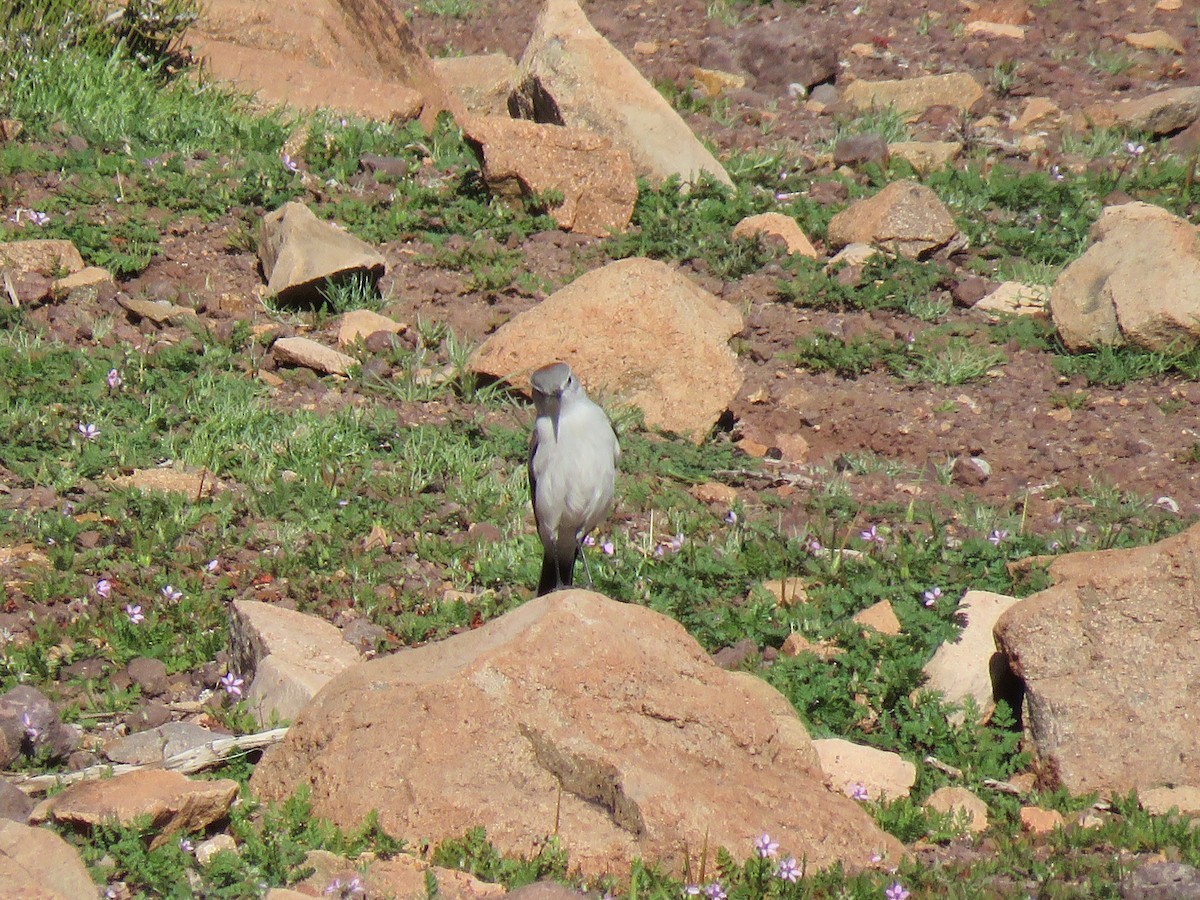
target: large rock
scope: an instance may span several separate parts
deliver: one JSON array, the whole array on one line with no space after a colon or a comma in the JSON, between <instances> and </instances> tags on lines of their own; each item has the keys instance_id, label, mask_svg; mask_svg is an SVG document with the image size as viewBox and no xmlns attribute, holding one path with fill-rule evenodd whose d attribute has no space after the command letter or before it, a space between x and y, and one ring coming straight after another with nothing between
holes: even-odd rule
<instances>
[{"instance_id":1,"label":"large rock","mask_svg":"<svg viewBox=\"0 0 1200 900\"><path fill-rule=\"evenodd\" d=\"M970 73L961 72L894 80L870 81L862 80L854 81L845 88L841 99L862 112L877 108L891 108L911 118L917 118L933 106L948 106L966 111L983 97L983 89Z\"/></svg>"},{"instance_id":2,"label":"large rock","mask_svg":"<svg viewBox=\"0 0 1200 900\"><path fill-rule=\"evenodd\" d=\"M641 408L649 426L703 439L736 395L744 378L727 340L742 329L742 318L735 308L709 294L665 263L637 258L618 261L587 273L499 329L473 355L469 364L476 372L526 385L528 372L557 360L568 361L589 389L596 389Z\"/></svg>"},{"instance_id":3,"label":"large rock","mask_svg":"<svg viewBox=\"0 0 1200 900\"><path fill-rule=\"evenodd\" d=\"M314 303L328 280L362 276L377 282L386 269L385 260L372 246L331 223L320 220L302 203L293 201L264 216L258 254L267 282L267 293L289 303Z\"/></svg>"},{"instance_id":4,"label":"large rock","mask_svg":"<svg viewBox=\"0 0 1200 900\"><path fill-rule=\"evenodd\" d=\"M995 637L1015 673L1025 682L1027 715L1026 724L1034 740L1040 784L1047 787L1063 786L1074 794L1096 791L1107 794L1170 784L1200 784L1200 745L1190 724L1200 720L1200 544L1200 525L1146 548L1069 555L1058 560L1049 569L1057 584L1011 607L996 624Z\"/></svg>"},{"instance_id":5,"label":"large rock","mask_svg":"<svg viewBox=\"0 0 1200 900\"><path fill-rule=\"evenodd\" d=\"M915 181L901 180L890 184L873 196L856 202L833 217L828 227L828 243L837 248L858 243L878 246L906 258L920 259L940 250L951 251L965 246L965 240L957 228L952 216L933 190Z\"/></svg>"},{"instance_id":6,"label":"large rock","mask_svg":"<svg viewBox=\"0 0 1200 900\"><path fill-rule=\"evenodd\" d=\"M547 0L519 65L517 85L508 104L512 114L539 122L585 129L607 136L630 154L638 175L660 182L676 174L684 182L694 182L702 172L709 174L724 184L733 184L723 167L693 134L678 113L617 49L593 28L575 0Z\"/></svg>"},{"instance_id":7,"label":"large rock","mask_svg":"<svg viewBox=\"0 0 1200 900\"><path fill-rule=\"evenodd\" d=\"M189 40L211 77L234 82L240 89L257 94L270 105L282 103L305 109L323 107L383 120L420 118L425 128L431 128L438 113L446 109L457 118L465 113L461 100L444 87L400 10L387 0L208 0L197 23L189 31Z\"/></svg>"},{"instance_id":8,"label":"large rock","mask_svg":"<svg viewBox=\"0 0 1200 900\"><path fill-rule=\"evenodd\" d=\"M1092 246L1061 273L1050 295L1050 312L1066 347L1075 350L1128 343L1152 350L1177 349L1200 341L1200 232L1190 222L1154 205L1135 202L1105 209L1091 228Z\"/></svg>"},{"instance_id":9,"label":"large rock","mask_svg":"<svg viewBox=\"0 0 1200 900\"><path fill-rule=\"evenodd\" d=\"M19 273L34 272L49 276L63 272L74 274L84 269L85 264L78 250L71 241L60 239L36 239L19 241L0 242L0 270L11 270Z\"/></svg>"},{"instance_id":10,"label":"large rock","mask_svg":"<svg viewBox=\"0 0 1200 900\"><path fill-rule=\"evenodd\" d=\"M99 891L89 876L88 870L76 850L54 832L46 828L32 827L6 820L0 820L0 891L8 898L35 898L39 900L87 900L99 897Z\"/></svg>"},{"instance_id":11,"label":"large rock","mask_svg":"<svg viewBox=\"0 0 1200 900\"><path fill-rule=\"evenodd\" d=\"M923 669L927 678L926 689L941 692L948 702L959 704L972 697L982 713L988 714L1007 688L1009 675L1006 662L995 646L993 628L1001 615L1019 601L1013 597L985 591L968 591L959 605L957 617L966 621L956 640L943 643ZM951 720L957 724L965 720L965 715L962 711L954 713Z\"/></svg>"},{"instance_id":12,"label":"large rock","mask_svg":"<svg viewBox=\"0 0 1200 900\"><path fill-rule=\"evenodd\" d=\"M338 627L318 617L257 601L240 600L233 603L230 625L230 647L234 671L251 680L247 696L248 704L262 723L268 724L273 716L283 720L293 720L321 688L337 674L360 660L359 652L343 639Z\"/></svg>"},{"instance_id":13,"label":"large rock","mask_svg":"<svg viewBox=\"0 0 1200 900\"><path fill-rule=\"evenodd\" d=\"M813 868L862 861L880 849L895 859L904 849L852 802L826 788L807 732L784 697L753 675L723 672L677 622L643 607L618 603L586 591L566 591L543 596L472 632L352 667L326 686L254 773L251 787L265 800L283 799L301 786L310 787L315 813L354 828L374 809L389 834L436 843L482 825L501 853L527 853L553 826L576 867L589 878L605 873L624 873L637 856L679 869L688 851L725 846L741 857L764 830Z\"/></svg>"},{"instance_id":14,"label":"large rock","mask_svg":"<svg viewBox=\"0 0 1200 900\"><path fill-rule=\"evenodd\" d=\"M554 192L563 198L547 210L561 228L568 231L602 237L628 228L638 195L637 179L628 152L614 146L612 141L590 131L497 116L470 117L464 128L464 136L481 162L483 179L492 192L517 204Z\"/></svg>"}]
</instances>

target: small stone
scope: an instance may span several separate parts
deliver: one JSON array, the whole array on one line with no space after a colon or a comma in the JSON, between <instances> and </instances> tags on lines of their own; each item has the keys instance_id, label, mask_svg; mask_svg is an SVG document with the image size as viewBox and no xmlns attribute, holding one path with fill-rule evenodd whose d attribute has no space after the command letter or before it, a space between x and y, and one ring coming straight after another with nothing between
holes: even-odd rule
<instances>
[{"instance_id":1,"label":"small stone","mask_svg":"<svg viewBox=\"0 0 1200 900\"><path fill-rule=\"evenodd\" d=\"M25 823L28 819L34 805L31 799L21 790L9 782L0 780L0 819Z\"/></svg>"},{"instance_id":2,"label":"small stone","mask_svg":"<svg viewBox=\"0 0 1200 900\"><path fill-rule=\"evenodd\" d=\"M130 661L126 668L133 683L142 689L143 695L157 695L162 693L167 689L168 681L166 665L160 660L151 658L139 657Z\"/></svg>"},{"instance_id":3,"label":"small stone","mask_svg":"<svg viewBox=\"0 0 1200 900\"><path fill-rule=\"evenodd\" d=\"M697 67L692 71L692 77L701 88L705 95L711 98L717 98L731 91L743 88L747 82L743 76L718 70L701 68Z\"/></svg>"},{"instance_id":4,"label":"small stone","mask_svg":"<svg viewBox=\"0 0 1200 900\"><path fill-rule=\"evenodd\" d=\"M175 325L188 321L194 321L197 317L196 310L163 300L151 300L139 298L130 298L118 293L117 301L120 305L133 315L134 319L146 319L158 325Z\"/></svg>"},{"instance_id":5,"label":"small stone","mask_svg":"<svg viewBox=\"0 0 1200 900\"><path fill-rule=\"evenodd\" d=\"M1193 816L1200 816L1200 787L1185 785L1173 787L1157 787L1139 791L1138 797L1140 804L1145 811L1153 815L1164 815L1174 808L1184 815Z\"/></svg>"},{"instance_id":6,"label":"small stone","mask_svg":"<svg viewBox=\"0 0 1200 900\"><path fill-rule=\"evenodd\" d=\"M123 719L130 732L137 732L157 728L169 722L171 715L170 710L161 703L153 702L143 702Z\"/></svg>"},{"instance_id":7,"label":"small stone","mask_svg":"<svg viewBox=\"0 0 1200 900\"><path fill-rule=\"evenodd\" d=\"M1040 285L1028 285L1020 282L1008 281L1002 283L977 303L974 308L996 313L1012 315L1043 315L1047 313L1049 304L1050 288Z\"/></svg>"},{"instance_id":8,"label":"small stone","mask_svg":"<svg viewBox=\"0 0 1200 900\"><path fill-rule=\"evenodd\" d=\"M827 783L835 790L847 794L851 794L856 786L861 786L869 800L892 799L908 796L916 780L916 766L898 754L836 738L813 740Z\"/></svg>"},{"instance_id":9,"label":"small stone","mask_svg":"<svg viewBox=\"0 0 1200 900\"><path fill-rule=\"evenodd\" d=\"M887 165L889 158L888 142L880 135L875 133L865 133L850 136L839 141L834 148L833 159L835 166L847 166L856 167L871 163L882 167Z\"/></svg>"},{"instance_id":10,"label":"small stone","mask_svg":"<svg viewBox=\"0 0 1200 900\"><path fill-rule=\"evenodd\" d=\"M85 302L96 299L104 287L115 288L114 278L107 270L99 267L89 266L77 272L55 280L51 287L51 296L58 301L68 300L72 302Z\"/></svg>"},{"instance_id":11,"label":"small stone","mask_svg":"<svg viewBox=\"0 0 1200 900\"><path fill-rule=\"evenodd\" d=\"M925 802L924 806L939 813L956 815L959 819L966 818L969 832L977 834L987 830L989 824L988 817L988 807L982 800L969 790L955 786L945 786L933 792Z\"/></svg>"},{"instance_id":12,"label":"small stone","mask_svg":"<svg viewBox=\"0 0 1200 900\"><path fill-rule=\"evenodd\" d=\"M1027 101L1019 117L1013 122L1012 127L1014 131L1023 132L1038 124L1047 122L1061 115L1061 110L1058 105L1048 98L1040 97L1034 97Z\"/></svg>"},{"instance_id":13,"label":"small stone","mask_svg":"<svg viewBox=\"0 0 1200 900\"><path fill-rule=\"evenodd\" d=\"M873 629L882 634L894 636L901 633L901 625L895 614L890 601L885 599L862 611L853 616L853 621L862 626Z\"/></svg>"},{"instance_id":14,"label":"small stone","mask_svg":"<svg viewBox=\"0 0 1200 900\"><path fill-rule=\"evenodd\" d=\"M350 311L344 315L339 326L337 341L340 347L345 347L360 339L364 340L376 333L383 332L395 335L405 331L408 326L371 310L361 309Z\"/></svg>"},{"instance_id":15,"label":"small stone","mask_svg":"<svg viewBox=\"0 0 1200 900\"><path fill-rule=\"evenodd\" d=\"M982 457L960 456L954 460L951 469L951 478L953 483L961 486L972 487L977 487L987 483L991 473L991 466Z\"/></svg>"},{"instance_id":16,"label":"small stone","mask_svg":"<svg viewBox=\"0 0 1200 900\"><path fill-rule=\"evenodd\" d=\"M975 37L980 37L986 39L1002 39L1025 40L1025 28L1019 25L1006 24L976 20L967 24L964 30L966 34Z\"/></svg>"},{"instance_id":17,"label":"small stone","mask_svg":"<svg viewBox=\"0 0 1200 900\"><path fill-rule=\"evenodd\" d=\"M1174 36L1161 29L1142 33L1128 33L1123 40L1133 48L1157 51L1162 50L1181 55L1185 51L1182 43Z\"/></svg>"},{"instance_id":18,"label":"small stone","mask_svg":"<svg viewBox=\"0 0 1200 900\"><path fill-rule=\"evenodd\" d=\"M754 639L746 637L740 640L733 645L722 648L712 655L713 662L722 668L728 670L740 669L747 661L759 654L760 650Z\"/></svg>"},{"instance_id":19,"label":"small stone","mask_svg":"<svg viewBox=\"0 0 1200 900\"><path fill-rule=\"evenodd\" d=\"M1166 861L1146 862L1120 881L1120 896L1125 900L1200 900L1200 869L1184 863Z\"/></svg>"},{"instance_id":20,"label":"small stone","mask_svg":"<svg viewBox=\"0 0 1200 900\"><path fill-rule=\"evenodd\" d=\"M354 358L307 338L299 337L287 337L276 340L272 347L277 360L285 364L305 367L322 374L347 375L352 367L359 364Z\"/></svg>"},{"instance_id":21,"label":"small stone","mask_svg":"<svg viewBox=\"0 0 1200 900\"><path fill-rule=\"evenodd\" d=\"M716 504L727 507L732 507L738 498L738 491L731 486L715 482L706 482L689 488L689 493L702 503Z\"/></svg>"},{"instance_id":22,"label":"small stone","mask_svg":"<svg viewBox=\"0 0 1200 900\"><path fill-rule=\"evenodd\" d=\"M808 598L802 582L794 577L785 579L774 579L763 582L762 587L775 597L776 601L781 607L788 608L798 604L806 603Z\"/></svg>"},{"instance_id":23,"label":"small stone","mask_svg":"<svg viewBox=\"0 0 1200 900\"><path fill-rule=\"evenodd\" d=\"M202 867L207 866L218 853L223 852L238 853L237 841L230 835L225 833L220 833L198 844L195 849L195 856L197 861Z\"/></svg>"},{"instance_id":24,"label":"small stone","mask_svg":"<svg viewBox=\"0 0 1200 900\"><path fill-rule=\"evenodd\" d=\"M359 160L360 169L377 177L381 175L396 179L401 179L407 176L409 172L409 164L403 157L393 156L383 156L370 153L366 153L361 156Z\"/></svg>"},{"instance_id":25,"label":"small stone","mask_svg":"<svg viewBox=\"0 0 1200 900\"><path fill-rule=\"evenodd\" d=\"M734 238L746 238L756 235L781 239L789 254L816 259L818 254L815 249L794 218L778 212L769 212L743 218L735 227L732 233Z\"/></svg>"},{"instance_id":26,"label":"small stone","mask_svg":"<svg viewBox=\"0 0 1200 900\"><path fill-rule=\"evenodd\" d=\"M1020 819L1023 830L1035 835L1046 835L1063 826L1064 822L1063 816L1056 810L1049 810L1032 806L1027 806L1020 809Z\"/></svg>"},{"instance_id":27,"label":"small stone","mask_svg":"<svg viewBox=\"0 0 1200 900\"><path fill-rule=\"evenodd\" d=\"M962 154L962 144L955 141L907 141L888 144L889 155L894 159L903 159L919 173L924 174L941 169L957 160Z\"/></svg>"}]
</instances>

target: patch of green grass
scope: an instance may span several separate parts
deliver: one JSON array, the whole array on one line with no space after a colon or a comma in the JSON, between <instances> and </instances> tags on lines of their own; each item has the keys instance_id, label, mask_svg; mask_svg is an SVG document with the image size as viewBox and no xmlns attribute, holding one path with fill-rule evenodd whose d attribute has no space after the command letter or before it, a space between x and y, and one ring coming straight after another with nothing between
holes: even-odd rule
<instances>
[{"instance_id":1,"label":"patch of green grass","mask_svg":"<svg viewBox=\"0 0 1200 900\"><path fill-rule=\"evenodd\" d=\"M912 140L912 131L903 113L890 106L870 110L848 119L837 120L835 133L828 146L829 151L839 142L849 137L864 134L879 134L887 144Z\"/></svg>"},{"instance_id":2,"label":"patch of green grass","mask_svg":"<svg viewBox=\"0 0 1200 900\"><path fill-rule=\"evenodd\" d=\"M897 366L896 373L907 382L948 386L964 384L982 377L1006 360L1004 355L988 345L982 345L960 337L952 337L947 341L918 341L912 351L910 358Z\"/></svg>"},{"instance_id":3,"label":"patch of green grass","mask_svg":"<svg viewBox=\"0 0 1200 900\"><path fill-rule=\"evenodd\" d=\"M1145 350L1128 345L1119 347L1103 346L1093 351L1057 356L1055 362L1056 369L1065 377L1083 377L1089 385L1118 386L1141 380L1161 378L1171 374L1178 374L1190 379L1200 377L1200 348L1178 353Z\"/></svg>"},{"instance_id":4,"label":"patch of green grass","mask_svg":"<svg viewBox=\"0 0 1200 900\"><path fill-rule=\"evenodd\" d=\"M785 356L786 361L813 372L831 371L841 377L853 379L875 369L888 367L891 361L904 355L906 346L902 341L886 340L876 334L869 334L847 340L836 337L827 332L819 331L807 337L799 339L794 350Z\"/></svg>"},{"instance_id":5,"label":"patch of green grass","mask_svg":"<svg viewBox=\"0 0 1200 900\"><path fill-rule=\"evenodd\" d=\"M946 287L947 275L942 267L934 263L922 263L877 253L864 264L861 277L856 284L844 284L814 260L789 260L789 278L779 282L778 291L783 299L805 308L844 310L893 310L926 320L938 310L945 308L935 295Z\"/></svg>"}]
</instances>

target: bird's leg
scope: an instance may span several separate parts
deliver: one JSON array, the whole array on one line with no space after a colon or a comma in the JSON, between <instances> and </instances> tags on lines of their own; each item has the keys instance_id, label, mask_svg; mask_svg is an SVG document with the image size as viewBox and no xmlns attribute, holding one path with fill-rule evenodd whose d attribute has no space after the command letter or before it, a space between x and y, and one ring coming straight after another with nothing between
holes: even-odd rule
<instances>
[{"instance_id":1,"label":"bird's leg","mask_svg":"<svg viewBox=\"0 0 1200 900\"><path fill-rule=\"evenodd\" d=\"M594 589L595 586L590 571L590 567L588 563L587 557L584 551L581 543L577 543L577 555L583 562L588 583L588 587Z\"/></svg>"}]
</instances>

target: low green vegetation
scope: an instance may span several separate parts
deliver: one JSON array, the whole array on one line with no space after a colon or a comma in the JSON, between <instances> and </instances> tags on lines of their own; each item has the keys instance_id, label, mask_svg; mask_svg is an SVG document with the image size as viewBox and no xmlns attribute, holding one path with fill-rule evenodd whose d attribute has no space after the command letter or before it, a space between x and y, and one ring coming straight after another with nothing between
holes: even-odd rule
<instances>
[{"instance_id":1,"label":"low green vegetation","mask_svg":"<svg viewBox=\"0 0 1200 900\"><path fill-rule=\"evenodd\" d=\"M0 591L13 608L62 611L0 638L0 687L29 683L54 694L73 722L127 714L142 700L137 688L117 689L107 676L136 656L161 659L171 674L198 670L225 649L229 601L289 596L301 610L353 609L381 628L380 652L449 636L497 617L529 599L541 550L529 524L525 460L529 413L501 386L482 383L466 370L470 347L443 323L421 321L379 359L398 374L383 378L363 366L324 394L329 404L279 403L259 376L265 347L244 322L227 329L201 327L148 349L110 340L112 319L90 322L93 343L81 348L58 341L25 306L0 310L0 459L7 493L22 492L0 515L0 548L21 548L28 561ZM745 663L787 697L815 735L845 737L902 754L919 765L914 798L863 807L898 838L940 846L960 839L961 824L919 805L935 788L955 782L974 789L992 808L991 852L930 867L906 860L895 872L782 873L780 857L693 849L687 880L717 899L876 898L895 885L930 896L975 897L1001 879L1032 895L1114 897L1125 853L1160 851L1200 864L1200 834L1173 817L1149 817L1125 797L1099 830L1064 829L1039 846L1019 836L1018 801L999 784L1027 766L1013 708L957 710L922 688L922 665L959 630L957 600L970 588L1025 595L1048 584L1043 565L1016 564L1069 551L1134 546L1164 537L1187 523L1142 499L1101 483L1056 489L1066 511L1052 534L1028 529L1020 504L993 509L968 496L957 509L925 496L863 502L847 487L852 476L924 477L878 454L850 454L789 499L767 490L754 508L719 509L692 496L696 484L757 485L766 470L718 435L702 444L648 432L633 414L618 414L625 462L620 489L622 521L598 536L590 567L599 591L673 616L710 652L748 638L772 656L793 633L837 651ZM195 222L225 226L231 255L247 251L262 213L299 196L370 242L412 241L417 265L452 271L480 300L537 295L549 286L523 270L522 240L556 227L536 204L513 208L490 197L460 132L446 119L432 132L324 115L255 111L245 98L174 71L176 50L193 9L187 2L133 3L109 26L91 5L57 0L0 13L0 97L27 134L0 147L0 184L9 205L37 187L40 219L5 223L7 238L62 237L121 279L143 272L173 231ZM1059 374L1097 389L1144 379L1200 376L1200 350L1153 354L1121 347L1069 355L1046 323L1027 318L964 327L953 314L946 266L875 255L852 278L759 241L728 237L744 216L781 209L820 242L838 205L812 199L819 182L783 153L738 153L727 162L735 184L641 186L631 230L583 249L579 265L639 255L681 264L728 283L757 276L755 302L781 303L798 314L888 314L896 328L844 338L817 327L779 361L841 379L894 378L914 387L971 384L1027 350L1053 354ZM1185 165L1167 158L1150 167L1132 151L1106 172L1020 174L1001 165L945 169L925 179L955 211L984 275L1032 272L1044 283L1081 251L1104 198L1115 188L1181 212L1200 201ZM227 826L241 848L201 866L184 843L149 849L149 825L71 834L99 881L124 881L135 897L251 897L306 877L305 852L393 854L402 847L372 819L349 835L316 818L303 794L278 807L258 807L247 794ZM529 860L501 857L479 829L432 850L435 861L513 886L546 877L572 881L571 862L553 834ZM369 281L331 283L316 310L269 309L279 321L318 326L337 313L387 303ZM645 860L608 888L622 896L678 899L685 886ZM151 492L119 478L168 466L201 477L194 494ZM901 635L864 634L850 617L887 599L903 625ZM375 189L351 188L365 153L403 159L410 174L375 178ZM906 125L890 110L842 123L842 132L904 136ZM801 582L808 601L782 606L762 585L777 578ZM1026 800L1076 816L1096 799L1031 794ZM838 184L849 203L901 170L893 170ZM212 713L236 731L252 727L244 704L228 703ZM721 117L721 105L678 91L673 100L693 114ZM1091 395L1071 385L1051 405L1081 410ZM310 373L279 371L285 392L313 386ZM253 761L240 758L216 773L247 783ZM424 3L436 15L471 15L473 3ZM73 662L100 660L103 678L71 675ZM494 524L496 539L469 543L474 523ZM1019 72L998 66L993 87L1010 89ZM44 758L27 768L56 771Z\"/></svg>"}]
</instances>

